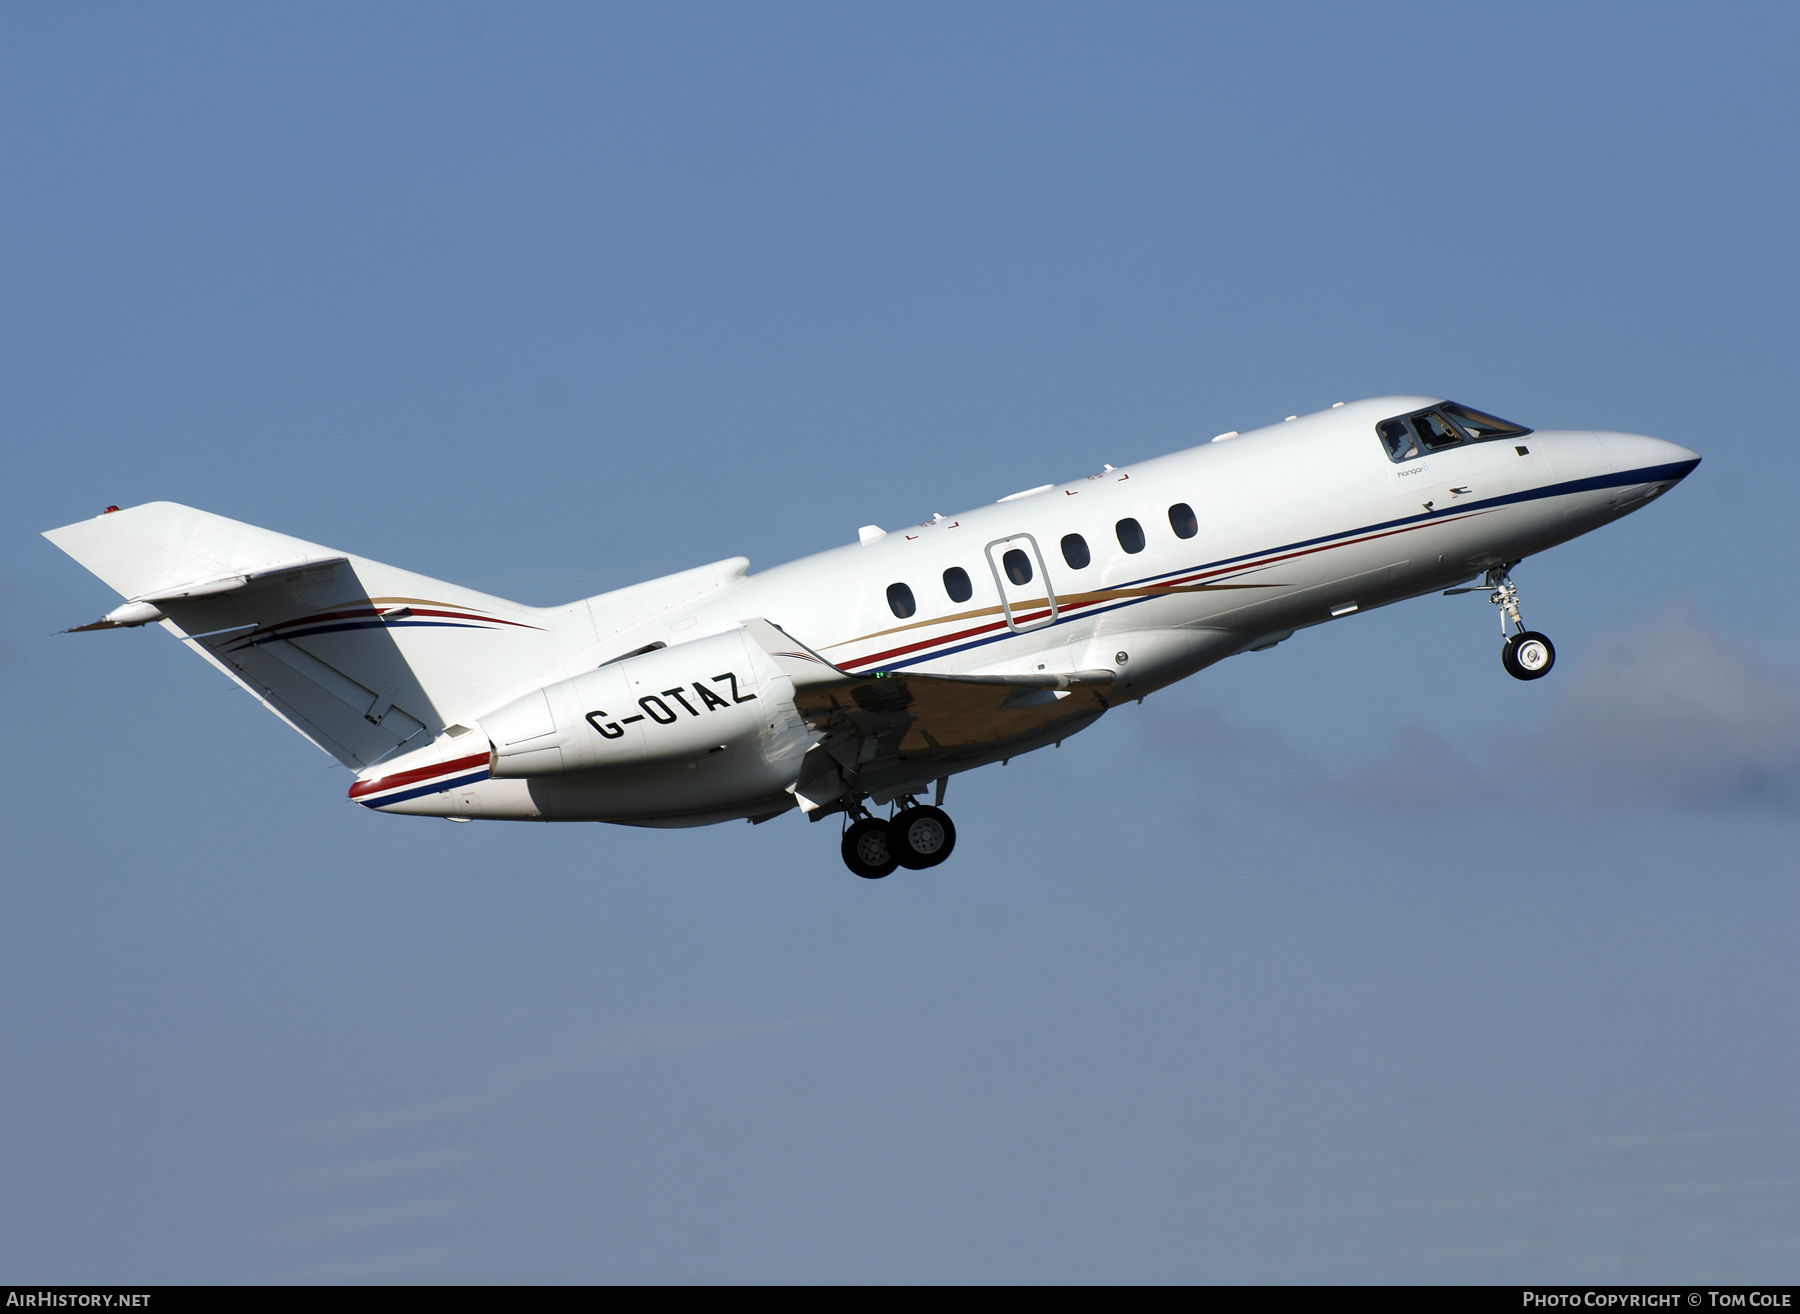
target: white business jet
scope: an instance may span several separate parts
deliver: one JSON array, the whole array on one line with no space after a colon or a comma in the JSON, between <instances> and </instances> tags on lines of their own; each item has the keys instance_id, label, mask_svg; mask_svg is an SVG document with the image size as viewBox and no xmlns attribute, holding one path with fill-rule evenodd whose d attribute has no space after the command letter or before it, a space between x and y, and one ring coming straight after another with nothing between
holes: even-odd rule
<instances>
[{"instance_id":1,"label":"white business jet","mask_svg":"<svg viewBox=\"0 0 1800 1314\"><path fill-rule=\"evenodd\" d=\"M949 776L1063 741L1106 713L1235 654L1264 651L1306 628L1425 593L1486 592L1499 611L1505 672L1522 681L1546 676L1556 660L1551 640L1525 626L1511 573L1520 561L1643 507L1698 466L1696 453L1658 438L1589 431L1536 431L1443 399L1398 396L1353 402L1138 464L1016 493L990 506L895 531L864 526L859 541L751 576L741 556L554 608L531 608L174 503L148 503L49 531L45 536L129 600L82 631L159 624L357 776L349 799L375 811L454 820L602 821L660 828L770 819L795 808L811 819L842 817L844 862L867 879L938 864L951 854L956 832L942 806Z\"/></svg>"}]
</instances>

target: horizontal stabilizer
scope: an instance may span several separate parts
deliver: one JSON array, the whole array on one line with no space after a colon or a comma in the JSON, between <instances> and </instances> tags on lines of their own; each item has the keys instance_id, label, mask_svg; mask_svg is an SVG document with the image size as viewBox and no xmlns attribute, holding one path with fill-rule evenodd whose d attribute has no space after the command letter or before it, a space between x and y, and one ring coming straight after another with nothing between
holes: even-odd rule
<instances>
[{"instance_id":1,"label":"horizontal stabilizer","mask_svg":"<svg viewBox=\"0 0 1800 1314\"><path fill-rule=\"evenodd\" d=\"M338 556L304 560L153 591L123 604L98 621L64 631L70 633L117 627L134 627L180 615L185 602L260 586L297 584L303 582L319 582L337 566L348 564L348 557Z\"/></svg>"},{"instance_id":2,"label":"horizontal stabilizer","mask_svg":"<svg viewBox=\"0 0 1800 1314\"><path fill-rule=\"evenodd\" d=\"M156 501L48 531L44 536L127 599L141 599L200 583L269 571L297 563L340 555L312 543L174 503Z\"/></svg>"},{"instance_id":3,"label":"horizontal stabilizer","mask_svg":"<svg viewBox=\"0 0 1800 1314\"><path fill-rule=\"evenodd\" d=\"M348 563L348 557L339 556L293 562L265 569L228 575L224 577L144 594L140 600L146 601L167 602L234 591L261 584L297 582L303 575L322 574L331 567Z\"/></svg>"}]
</instances>

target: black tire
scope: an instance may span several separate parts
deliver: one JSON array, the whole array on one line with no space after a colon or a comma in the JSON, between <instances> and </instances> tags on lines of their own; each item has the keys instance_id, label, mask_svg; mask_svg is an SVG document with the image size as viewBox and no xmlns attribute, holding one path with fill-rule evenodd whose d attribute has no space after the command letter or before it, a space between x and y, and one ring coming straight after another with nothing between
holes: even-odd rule
<instances>
[{"instance_id":1,"label":"black tire","mask_svg":"<svg viewBox=\"0 0 1800 1314\"><path fill-rule=\"evenodd\" d=\"M841 851L845 864L855 875L867 879L880 879L893 872L898 864L890 846L888 823L870 817L853 824L844 834Z\"/></svg>"},{"instance_id":2,"label":"black tire","mask_svg":"<svg viewBox=\"0 0 1800 1314\"><path fill-rule=\"evenodd\" d=\"M923 869L937 865L947 859L953 850L956 838L955 828L948 815L936 807L921 806L905 809L889 822L889 849L899 864L910 869Z\"/></svg>"},{"instance_id":3,"label":"black tire","mask_svg":"<svg viewBox=\"0 0 1800 1314\"><path fill-rule=\"evenodd\" d=\"M1532 680L1541 678L1550 672L1555 662L1555 649L1550 640L1541 633L1528 631L1509 637L1503 646L1502 663L1508 674L1519 680Z\"/></svg>"}]
</instances>

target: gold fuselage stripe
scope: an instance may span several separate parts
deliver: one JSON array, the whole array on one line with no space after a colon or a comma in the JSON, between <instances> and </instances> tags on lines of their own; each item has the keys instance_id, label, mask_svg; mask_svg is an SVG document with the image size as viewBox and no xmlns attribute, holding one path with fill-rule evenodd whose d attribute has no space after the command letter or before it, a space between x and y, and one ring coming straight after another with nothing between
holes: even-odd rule
<instances>
[{"instance_id":1,"label":"gold fuselage stripe","mask_svg":"<svg viewBox=\"0 0 1800 1314\"><path fill-rule=\"evenodd\" d=\"M1123 598L1241 589L1281 587L1275 584L1203 584L1163 586L1155 585L1102 590L1059 596L1057 601L1059 609L1068 610L1094 603ZM982 617L1002 615L1004 608L991 606L934 618L910 622L825 646L820 651L861 643L877 638L925 627L951 624ZM1051 605L1047 597L1009 603L1015 613Z\"/></svg>"}]
</instances>

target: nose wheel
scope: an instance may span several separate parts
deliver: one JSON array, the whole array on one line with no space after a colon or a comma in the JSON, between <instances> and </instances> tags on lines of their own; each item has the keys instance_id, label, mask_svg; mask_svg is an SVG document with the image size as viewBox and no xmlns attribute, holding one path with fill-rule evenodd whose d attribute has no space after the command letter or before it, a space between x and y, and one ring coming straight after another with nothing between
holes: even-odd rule
<instances>
[{"instance_id":1,"label":"nose wheel","mask_svg":"<svg viewBox=\"0 0 1800 1314\"><path fill-rule=\"evenodd\" d=\"M1501 628L1503 636L1502 665L1508 674L1519 680L1535 680L1547 675L1555 664L1555 649L1549 638L1542 633L1525 629L1520 610L1518 586L1510 579L1510 565L1488 570L1482 585L1445 590L1446 595L1487 591L1491 603L1501 610Z\"/></svg>"},{"instance_id":2,"label":"nose wheel","mask_svg":"<svg viewBox=\"0 0 1800 1314\"><path fill-rule=\"evenodd\" d=\"M1520 680L1534 680L1548 674L1556 660L1554 646L1545 635L1532 631L1525 631L1508 637L1503 644L1502 663L1507 673Z\"/></svg>"},{"instance_id":3,"label":"nose wheel","mask_svg":"<svg viewBox=\"0 0 1800 1314\"><path fill-rule=\"evenodd\" d=\"M865 879L881 879L900 867L916 870L937 866L950 856L956 841L955 827L948 815L939 808L930 806L905 806L888 821L866 815L845 829L841 849L843 860L852 873Z\"/></svg>"}]
</instances>

